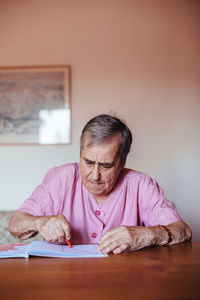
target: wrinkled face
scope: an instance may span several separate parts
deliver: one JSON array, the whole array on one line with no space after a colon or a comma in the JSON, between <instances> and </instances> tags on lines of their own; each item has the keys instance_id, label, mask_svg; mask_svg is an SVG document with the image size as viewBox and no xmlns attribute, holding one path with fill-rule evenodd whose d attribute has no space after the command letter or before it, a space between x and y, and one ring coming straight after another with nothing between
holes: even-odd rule
<instances>
[{"instance_id":1,"label":"wrinkled face","mask_svg":"<svg viewBox=\"0 0 200 300\"><path fill-rule=\"evenodd\" d=\"M89 192L93 194L96 199L100 202L102 202L106 199L113 188L120 173L123 167L121 164L120 158L118 154L118 151L121 140L121 135L116 135L104 144L92 146L88 146L89 140L86 136L80 157L80 166L82 182L88 190Z\"/></svg>"}]
</instances>

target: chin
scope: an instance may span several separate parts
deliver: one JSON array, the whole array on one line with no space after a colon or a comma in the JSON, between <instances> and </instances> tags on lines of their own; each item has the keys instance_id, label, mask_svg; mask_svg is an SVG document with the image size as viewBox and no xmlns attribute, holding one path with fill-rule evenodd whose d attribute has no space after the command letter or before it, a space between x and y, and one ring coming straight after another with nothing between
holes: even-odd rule
<instances>
[{"instance_id":1,"label":"chin","mask_svg":"<svg viewBox=\"0 0 200 300\"><path fill-rule=\"evenodd\" d=\"M92 189L88 189L88 191L94 195L102 195L102 196L106 193L104 191L100 190Z\"/></svg>"},{"instance_id":2,"label":"chin","mask_svg":"<svg viewBox=\"0 0 200 300\"><path fill-rule=\"evenodd\" d=\"M107 194L106 191L102 190L100 190L89 187L86 186L89 192L95 196L95 195L98 196L105 196Z\"/></svg>"}]
</instances>

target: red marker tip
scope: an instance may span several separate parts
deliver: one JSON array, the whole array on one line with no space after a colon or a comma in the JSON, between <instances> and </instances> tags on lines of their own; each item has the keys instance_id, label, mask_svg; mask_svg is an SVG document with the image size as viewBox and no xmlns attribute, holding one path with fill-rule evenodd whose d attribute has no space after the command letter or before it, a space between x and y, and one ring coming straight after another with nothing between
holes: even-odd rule
<instances>
[{"instance_id":1,"label":"red marker tip","mask_svg":"<svg viewBox=\"0 0 200 300\"><path fill-rule=\"evenodd\" d=\"M70 248L72 248L72 246L68 239L65 239Z\"/></svg>"}]
</instances>

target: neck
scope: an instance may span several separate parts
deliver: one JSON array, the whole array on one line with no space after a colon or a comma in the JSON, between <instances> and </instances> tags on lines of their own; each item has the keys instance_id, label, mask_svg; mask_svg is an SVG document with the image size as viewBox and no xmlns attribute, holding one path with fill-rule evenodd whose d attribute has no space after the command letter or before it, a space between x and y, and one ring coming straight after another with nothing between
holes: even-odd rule
<instances>
[{"instance_id":1,"label":"neck","mask_svg":"<svg viewBox=\"0 0 200 300\"><path fill-rule=\"evenodd\" d=\"M108 197L108 195L106 196L94 196L94 197L98 204L101 204L105 202Z\"/></svg>"}]
</instances>

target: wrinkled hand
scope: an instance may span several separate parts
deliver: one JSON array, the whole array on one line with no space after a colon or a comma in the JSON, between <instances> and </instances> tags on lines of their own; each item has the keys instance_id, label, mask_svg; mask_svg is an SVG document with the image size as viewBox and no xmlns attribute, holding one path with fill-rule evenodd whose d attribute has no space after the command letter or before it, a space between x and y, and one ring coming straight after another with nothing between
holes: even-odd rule
<instances>
[{"instance_id":1,"label":"wrinkled hand","mask_svg":"<svg viewBox=\"0 0 200 300\"><path fill-rule=\"evenodd\" d=\"M112 252L115 254L119 254L126 250L135 251L133 250L138 250L145 247L150 245L150 236L151 234L148 227L136 226L121 226L110 230L104 234L101 238L99 242L98 250L105 254Z\"/></svg>"},{"instance_id":2,"label":"wrinkled hand","mask_svg":"<svg viewBox=\"0 0 200 300\"><path fill-rule=\"evenodd\" d=\"M66 243L65 240L67 237L68 241L71 237L70 230L70 225L67 221L65 217L62 215L57 215L55 216L51 216L43 217L39 218L38 226L38 231L44 239L46 241L54 243Z\"/></svg>"}]
</instances>

